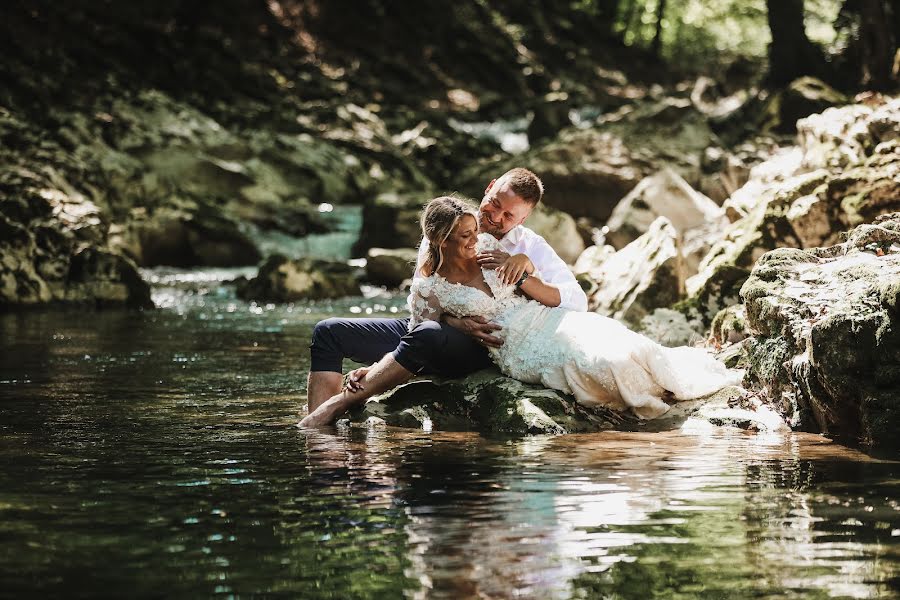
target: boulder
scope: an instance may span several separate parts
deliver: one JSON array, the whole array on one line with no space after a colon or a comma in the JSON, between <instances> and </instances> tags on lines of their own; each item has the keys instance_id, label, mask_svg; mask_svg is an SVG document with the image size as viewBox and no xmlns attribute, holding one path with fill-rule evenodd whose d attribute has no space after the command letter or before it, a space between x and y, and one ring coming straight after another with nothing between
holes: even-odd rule
<instances>
[{"instance_id":1,"label":"boulder","mask_svg":"<svg viewBox=\"0 0 900 600\"><path fill-rule=\"evenodd\" d=\"M745 339L750 335L745 308L742 304L737 304L723 309L713 318L711 326L711 336L716 343L723 346L740 342Z\"/></svg>"},{"instance_id":2,"label":"boulder","mask_svg":"<svg viewBox=\"0 0 900 600\"><path fill-rule=\"evenodd\" d=\"M430 431L477 431L498 436L554 435L612 430L657 432L682 428L692 430L723 426L770 431L783 431L787 428L779 416L764 406L754 405L754 400L741 387L729 386L705 398L675 403L663 416L644 421L628 414L601 408L586 408L576 402L573 397L555 391L526 384L504 376L494 369L485 369L462 379L447 380L435 378L417 379L371 399L365 404L352 410L342 424L365 427L391 426Z\"/></svg>"},{"instance_id":3,"label":"boulder","mask_svg":"<svg viewBox=\"0 0 900 600\"><path fill-rule=\"evenodd\" d=\"M568 214L556 209L547 206L542 203L532 213L525 222L524 225L542 236L547 242L568 265L574 263L585 249L585 244L574 219Z\"/></svg>"},{"instance_id":4,"label":"boulder","mask_svg":"<svg viewBox=\"0 0 900 600\"><path fill-rule=\"evenodd\" d=\"M591 432L612 429L630 429L638 422L636 417L601 408L587 409L560 392L526 384L504 376L494 369L486 369L462 379L418 379L369 400L366 404L350 413L351 422L365 422L373 417L393 426L453 431L476 430L504 435L529 435Z\"/></svg>"},{"instance_id":5,"label":"boulder","mask_svg":"<svg viewBox=\"0 0 900 600\"><path fill-rule=\"evenodd\" d=\"M379 248L370 248L367 254L366 271L366 280L374 284L390 287L399 287L404 281L412 278L417 258L417 250L413 248L387 249Z\"/></svg>"},{"instance_id":6,"label":"boulder","mask_svg":"<svg viewBox=\"0 0 900 600\"><path fill-rule=\"evenodd\" d=\"M900 212L854 228L845 243L814 249L776 249L762 256L741 291L753 337L749 341L750 381L779 413L800 429L823 432L870 447L896 447L900 438L900 403L896 391L900 386L900 267Z\"/></svg>"},{"instance_id":7,"label":"boulder","mask_svg":"<svg viewBox=\"0 0 900 600\"><path fill-rule=\"evenodd\" d=\"M638 326L643 318L657 308L670 307L682 298L684 289L683 262L678 247L678 235L671 223L664 217L658 217L646 233L608 259L594 272L596 291L588 297L590 310L615 318L633 326Z\"/></svg>"},{"instance_id":8,"label":"boulder","mask_svg":"<svg viewBox=\"0 0 900 600\"><path fill-rule=\"evenodd\" d=\"M366 204L363 209L363 223L358 242L354 247L354 252L358 255L364 255L369 248L401 248L418 247L422 237L420 226L420 217L425 205L434 195L428 191L420 191L406 194L390 192L380 194L371 202Z\"/></svg>"},{"instance_id":9,"label":"boulder","mask_svg":"<svg viewBox=\"0 0 900 600\"><path fill-rule=\"evenodd\" d=\"M104 306L153 307L149 286L142 278L133 262L110 249L107 243L108 225L100 208L75 189L60 172L50 167L34 172L25 166L0 165L0 304L5 308L31 306L48 303L72 303Z\"/></svg>"},{"instance_id":10,"label":"boulder","mask_svg":"<svg viewBox=\"0 0 900 600\"><path fill-rule=\"evenodd\" d=\"M598 223L606 222L618 202L644 178L668 165L694 186L700 179L700 158L704 149L709 146L714 135L709 128L706 117L694 108L688 100L667 98L627 105L616 111L604 114L584 129L568 128L551 140L519 155L482 162L467 170L461 177L465 189L474 193L495 175L515 166L527 165L542 178L546 189L544 202L577 218L586 217Z\"/></svg>"},{"instance_id":11,"label":"boulder","mask_svg":"<svg viewBox=\"0 0 900 600\"><path fill-rule=\"evenodd\" d=\"M697 319L691 319L683 313L669 308L658 308L641 319L639 331L644 335L664 346L670 347L685 346L693 346L699 342L704 341L705 336L702 322Z\"/></svg>"},{"instance_id":12,"label":"boulder","mask_svg":"<svg viewBox=\"0 0 900 600\"><path fill-rule=\"evenodd\" d=\"M155 210L149 215L144 211L127 223L116 237L115 243L141 265L149 267L162 265L180 267L207 266L216 267L242 266L255 264L262 258L255 244L238 227L236 223L212 207L200 207L193 203L188 207L166 207Z\"/></svg>"},{"instance_id":13,"label":"boulder","mask_svg":"<svg viewBox=\"0 0 900 600\"><path fill-rule=\"evenodd\" d=\"M238 285L237 294L241 299L250 300L281 302L289 302L301 300L313 300L361 295L357 270L346 263L305 258L291 259L281 255L272 255L263 262L256 277Z\"/></svg>"},{"instance_id":14,"label":"boulder","mask_svg":"<svg viewBox=\"0 0 900 600\"><path fill-rule=\"evenodd\" d=\"M617 248L622 248L647 231L651 223L659 216L666 217L678 233L683 235L690 230L712 224L718 227L724 227L724 211L710 199L696 191L681 177L671 169L666 168L644 179L616 205L606 225L608 227L607 242Z\"/></svg>"},{"instance_id":15,"label":"boulder","mask_svg":"<svg viewBox=\"0 0 900 600\"><path fill-rule=\"evenodd\" d=\"M776 129L785 132L792 132L796 130L798 120L813 114L820 113L831 107L847 104L849 99L820 80L813 77L802 77L794 81L784 90L772 98L773 110L777 110L778 121Z\"/></svg>"},{"instance_id":16,"label":"boulder","mask_svg":"<svg viewBox=\"0 0 900 600\"><path fill-rule=\"evenodd\" d=\"M765 252L779 247L812 248L836 243L841 231L860 223L872 221L879 215L900 209L900 146L886 141L873 149L874 153L860 164L841 171L821 169L771 181L758 188L760 195L747 214L730 225L701 262L697 274L689 278L686 285L690 302L704 321L708 323L719 310L739 302L738 291L755 263Z\"/></svg>"}]
</instances>

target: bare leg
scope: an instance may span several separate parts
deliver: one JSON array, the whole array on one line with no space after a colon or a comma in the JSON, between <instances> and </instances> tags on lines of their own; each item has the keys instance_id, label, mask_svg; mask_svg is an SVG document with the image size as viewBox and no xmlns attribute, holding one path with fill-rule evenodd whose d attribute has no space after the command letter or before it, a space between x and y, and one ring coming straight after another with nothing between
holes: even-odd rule
<instances>
[{"instance_id":1,"label":"bare leg","mask_svg":"<svg viewBox=\"0 0 900 600\"><path fill-rule=\"evenodd\" d=\"M342 374L338 372L326 371L310 371L308 375L307 393L308 401L308 411L311 415L318 407L331 397L340 393L342 385Z\"/></svg>"},{"instance_id":2,"label":"bare leg","mask_svg":"<svg viewBox=\"0 0 900 600\"><path fill-rule=\"evenodd\" d=\"M379 362L374 365L360 382L364 387L358 391L352 392L346 389L342 390L321 404L299 423L299 427L318 427L331 424L336 418L352 407L363 402L372 396L390 389L407 381L414 375L396 362L391 354L387 354Z\"/></svg>"}]
</instances>

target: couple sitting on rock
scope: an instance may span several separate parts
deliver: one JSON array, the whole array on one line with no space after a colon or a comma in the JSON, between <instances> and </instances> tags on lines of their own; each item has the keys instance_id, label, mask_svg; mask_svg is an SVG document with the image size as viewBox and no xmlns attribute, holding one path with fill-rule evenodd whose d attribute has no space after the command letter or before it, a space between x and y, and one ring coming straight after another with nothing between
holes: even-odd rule
<instances>
[{"instance_id":1,"label":"couple sitting on rock","mask_svg":"<svg viewBox=\"0 0 900 600\"><path fill-rule=\"evenodd\" d=\"M419 375L460 377L495 364L506 375L525 382L539 384L573 395L582 405L627 410L647 419L659 416L669 408L663 398L681 400L701 397L740 380L740 372L729 370L701 348L665 348L612 319L587 311L587 299L571 272L544 239L522 225L544 195L541 180L527 169L515 168L489 183L479 208L455 197L435 197L425 208L421 221L423 235L409 300L411 319L366 318L328 319L318 323L313 334L308 389L309 414L299 424L305 428L325 425L353 406ZM342 389L342 362L345 357L370 366L351 371Z\"/></svg>"}]
</instances>

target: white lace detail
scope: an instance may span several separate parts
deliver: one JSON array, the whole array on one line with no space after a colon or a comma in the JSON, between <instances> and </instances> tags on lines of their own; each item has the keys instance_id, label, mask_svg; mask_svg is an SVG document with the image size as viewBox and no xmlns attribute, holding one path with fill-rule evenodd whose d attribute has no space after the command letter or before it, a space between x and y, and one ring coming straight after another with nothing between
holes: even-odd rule
<instances>
[{"instance_id":1,"label":"white lace detail","mask_svg":"<svg viewBox=\"0 0 900 600\"><path fill-rule=\"evenodd\" d=\"M504 327L497 335L505 341L500 348L490 350L493 359L506 375L526 382L541 384L573 395L584 405L602 405L621 410L631 408L639 417L652 418L663 414L669 407L661 398L667 390L680 400L700 397L741 380L740 371L730 371L703 350L694 348L665 348L614 320L595 313L574 312L559 308L550 308L516 294L515 286L502 283L494 270L482 270L483 276L493 296L477 288L450 282L437 274L415 281L412 289L414 300L412 326L445 312L458 316L481 316ZM493 237L483 234L479 238L479 250L488 250L500 246Z\"/></svg>"}]
</instances>

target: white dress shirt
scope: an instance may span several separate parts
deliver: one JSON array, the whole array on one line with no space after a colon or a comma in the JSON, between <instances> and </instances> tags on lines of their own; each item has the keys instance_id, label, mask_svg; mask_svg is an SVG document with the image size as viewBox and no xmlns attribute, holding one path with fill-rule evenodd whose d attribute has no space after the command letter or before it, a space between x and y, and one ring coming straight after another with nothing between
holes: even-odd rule
<instances>
[{"instance_id":1,"label":"white dress shirt","mask_svg":"<svg viewBox=\"0 0 900 600\"><path fill-rule=\"evenodd\" d=\"M530 229L520 225L508 232L499 242L501 247L511 255L524 254L530 259L537 271L533 274L546 283L557 288L560 294L560 307L575 311L587 311L587 297L566 264L543 238ZM419 268L425 259L429 244L424 236L419 248L417 262L414 274L414 279L420 278ZM407 305L411 306L409 298Z\"/></svg>"}]
</instances>

